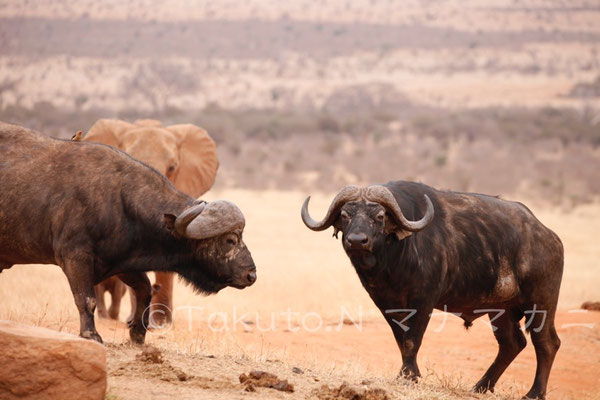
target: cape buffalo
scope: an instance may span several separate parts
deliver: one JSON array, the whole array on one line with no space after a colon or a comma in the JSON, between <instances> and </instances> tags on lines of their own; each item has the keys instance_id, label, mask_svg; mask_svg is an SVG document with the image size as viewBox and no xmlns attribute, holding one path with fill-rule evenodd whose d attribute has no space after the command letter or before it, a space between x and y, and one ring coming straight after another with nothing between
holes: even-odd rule
<instances>
[{"instance_id":1,"label":"cape buffalo","mask_svg":"<svg viewBox=\"0 0 600 400\"><path fill-rule=\"evenodd\" d=\"M526 345L526 339L520 328L520 320L526 316L525 328L531 335L537 358L537 368L533 385L526 396L530 398L544 398L551 367L560 342L553 325L563 268L563 247L557 235L543 225L524 204L481 194L440 191L420 183L398 181L366 187L347 186L337 194L322 221L314 221L308 214L309 196L303 204L301 215L306 226L318 232L333 225L335 237L341 230L343 246L363 285L391 327L403 359L401 374L414 380L420 375L416 359L423 335L434 308L453 313L461 317L468 328L475 319L485 314L489 315L499 347L496 359L473 388L476 392L492 391L501 374Z\"/></svg>"},{"instance_id":2,"label":"cape buffalo","mask_svg":"<svg viewBox=\"0 0 600 400\"><path fill-rule=\"evenodd\" d=\"M54 139L18 126L0 123L0 254L0 271L15 264L39 263L60 265L67 277L80 315L80 336L101 342L94 323L95 296L93 285L115 274L135 291L137 301L136 314L130 325L130 337L134 343L143 343L148 321L147 309L151 296L151 285L144 271L175 271L199 293L215 293L227 286L243 289L256 281L256 269L250 253L241 238L245 223L242 212L233 203L223 200L206 203L179 192L167 178L148 166L110 146L86 142Z\"/></svg>"}]
</instances>

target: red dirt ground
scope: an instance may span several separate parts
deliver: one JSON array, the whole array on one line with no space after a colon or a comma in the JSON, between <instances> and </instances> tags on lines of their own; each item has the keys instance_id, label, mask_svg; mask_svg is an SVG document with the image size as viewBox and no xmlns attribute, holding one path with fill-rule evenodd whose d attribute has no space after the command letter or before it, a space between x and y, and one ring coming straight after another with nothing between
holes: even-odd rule
<instances>
[{"instance_id":1,"label":"red dirt ground","mask_svg":"<svg viewBox=\"0 0 600 400\"><path fill-rule=\"evenodd\" d=\"M270 353L282 353L288 361L302 363L313 362L340 370L353 364L366 369L369 373L387 375L400 369L401 359L390 329L383 320L363 321L361 332L353 325L344 325L337 331L337 324L325 325L315 333L302 330L295 332L283 329L261 333L251 324L250 331L239 330L228 333L241 348L258 348ZM419 355L419 365L423 375L433 374L443 381L456 381L469 386L477 381L495 357L497 345L490 328L483 317L466 332L461 320L450 315L440 332L435 332L444 321L441 315L433 318L426 333ZM556 399L600 398L600 312L572 311L558 311L557 316L557 330L562 342L550 378L548 392L549 398ZM497 390L506 394L523 395L532 384L536 366L534 349L528 336L528 345L509 367L497 384ZM190 333L184 323L177 322L175 330L179 339L188 335L191 337L221 335L210 331L205 324L195 325ZM105 338L114 337L115 322L102 321L99 325L100 332ZM165 343L167 338L149 332L148 343ZM124 324L119 323L117 330L124 332Z\"/></svg>"}]
</instances>

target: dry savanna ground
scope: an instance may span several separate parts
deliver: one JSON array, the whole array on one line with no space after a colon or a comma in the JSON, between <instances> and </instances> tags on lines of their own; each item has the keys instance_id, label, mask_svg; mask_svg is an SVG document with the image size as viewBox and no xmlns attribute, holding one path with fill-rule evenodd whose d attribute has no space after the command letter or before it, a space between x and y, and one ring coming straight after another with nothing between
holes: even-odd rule
<instances>
[{"instance_id":1,"label":"dry savanna ground","mask_svg":"<svg viewBox=\"0 0 600 400\"><path fill-rule=\"evenodd\" d=\"M136 360L141 350L128 344L125 323L101 320L98 328L106 343L109 367L108 399L162 398L335 398L322 385L339 388L344 381L374 399L379 386L392 398L423 399L513 399L525 393L533 380L536 356L530 343L500 379L496 394L472 395L467 391L494 359L497 344L482 318L466 333L457 317L435 315L418 356L424 379L416 386L395 379L402 360L389 329L368 297L338 243L328 232L314 233L303 227L298 212L306 194L314 194L310 209L316 217L323 215L336 189L346 184L368 184L396 179L421 181L443 189L483 192L523 201L532 207L540 219L559 234L565 244L566 262L558 315L558 333L563 341L550 378L549 399L600 399L600 313L578 311L583 300L600 300L599 238L600 221L600 8L597 1L450 0L438 1L336 0L283 2L274 0L174 0L167 2L140 0L0 0L0 119L64 138L88 129L98 118L157 118L168 124L191 122L206 128L218 144L221 167L209 199L226 198L238 203L248 219L245 237L258 266L258 283L242 291L227 289L213 297L200 297L179 283L175 291L174 326L149 332L147 342L162 351L163 364ZM78 318L66 279L57 266L17 266L0 274L0 318L78 333ZM293 394L264 388L248 393L237 377L254 369L273 373L295 385ZM120 321L129 314L125 300Z\"/></svg>"},{"instance_id":2,"label":"dry savanna ground","mask_svg":"<svg viewBox=\"0 0 600 400\"><path fill-rule=\"evenodd\" d=\"M390 330L360 284L340 245L328 232L314 233L304 227L298 214L305 192L223 190L208 193L207 199L227 198L238 203L247 216L245 239L257 264L259 279L255 285L242 291L229 288L214 296L204 297L196 295L187 287L178 283L175 290L175 322L173 326L148 332L147 342L159 349L165 362L158 365L135 360L141 350L128 344L127 328L123 322L100 320L98 328L106 343L109 369L108 399L161 398L311 398L326 395L321 386L339 387L345 380L359 392L382 388L392 398L423 399L437 398L512 399L525 393L531 384L535 369L535 355L531 343L517 358L501 378L495 394L473 395L467 391L489 365L495 355L496 344L486 319L477 320L467 333L458 318L442 314L433 316L418 358L425 379L416 386L395 380L401 360ZM534 207L534 211L543 222L558 233L565 245L566 261L558 312L558 332L562 342L550 379L549 399L598 399L598 375L600 371L600 313L581 313L579 307L584 300L599 300L600 275L597 264L600 254L597 242L600 224L600 205L585 205L570 211ZM0 274L0 319L8 319L74 333L78 333L78 317L66 279L57 266L16 266ZM252 370L272 372L294 384L295 392L289 393L267 388L256 388L256 392L247 392L237 377ZM332 198L331 194L313 193L311 208L316 218L323 215ZM126 301L121 313L121 321L129 314Z\"/></svg>"}]
</instances>

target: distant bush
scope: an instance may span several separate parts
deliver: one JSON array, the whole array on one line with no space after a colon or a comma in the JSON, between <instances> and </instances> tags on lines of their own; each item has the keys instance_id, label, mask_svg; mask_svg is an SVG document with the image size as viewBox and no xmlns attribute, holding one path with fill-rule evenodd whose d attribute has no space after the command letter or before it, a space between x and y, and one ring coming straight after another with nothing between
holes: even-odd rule
<instances>
[{"instance_id":1,"label":"distant bush","mask_svg":"<svg viewBox=\"0 0 600 400\"><path fill-rule=\"evenodd\" d=\"M592 82L582 82L575 84L569 92L568 96L574 98L595 98L600 97L600 75Z\"/></svg>"}]
</instances>

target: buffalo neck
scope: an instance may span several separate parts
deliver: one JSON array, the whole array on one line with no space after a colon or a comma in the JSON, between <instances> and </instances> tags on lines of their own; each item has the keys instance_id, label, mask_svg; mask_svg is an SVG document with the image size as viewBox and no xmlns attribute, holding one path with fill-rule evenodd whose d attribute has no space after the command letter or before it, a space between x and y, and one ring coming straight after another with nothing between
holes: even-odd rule
<instances>
[{"instance_id":1,"label":"buffalo neck","mask_svg":"<svg viewBox=\"0 0 600 400\"><path fill-rule=\"evenodd\" d=\"M104 273L110 275L126 271L159 271L174 270L178 265L189 263L192 257L192 244L190 239L177 237L169 231L164 220L164 213L178 215L194 203L194 199L176 190L171 183L159 176L152 180L139 184L134 188L124 188L121 194L121 202L120 206L124 220L119 223L109 224L105 237L104 244L97 255L106 266Z\"/></svg>"},{"instance_id":2,"label":"buffalo neck","mask_svg":"<svg viewBox=\"0 0 600 400\"><path fill-rule=\"evenodd\" d=\"M376 260L376 265L372 268L366 268L361 264L360 259L351 259L354 267L360 279L362 284L372 297L380 297L386 292L386 297L393 296L391 297L402 296L406 292L411 290L414 283L412 278L419 268L419 256L416 252L415 247L415 235L399 240L392 234L386 237L385 242L374 248L373 253ZM395 289L393 294L384 289L388 287L392 281Z\"/></svg>"}]
</instances>

